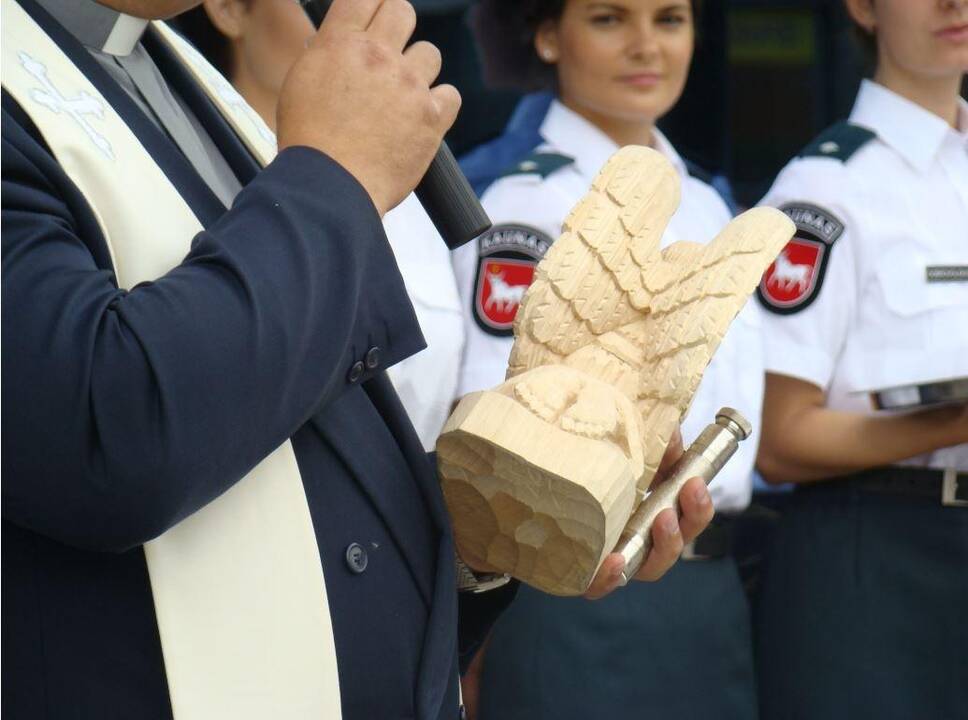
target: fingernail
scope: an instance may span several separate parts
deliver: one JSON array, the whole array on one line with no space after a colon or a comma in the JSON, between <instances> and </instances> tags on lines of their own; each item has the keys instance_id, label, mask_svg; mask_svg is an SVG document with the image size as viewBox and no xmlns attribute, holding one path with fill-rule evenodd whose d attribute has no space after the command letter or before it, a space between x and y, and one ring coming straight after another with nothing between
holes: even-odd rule
<instances>
[{"instance_id":1,"label":"fingernail","mask_svg":"<svg viewBox=\"0 0 968 720\"><path fill-rule=\"evenodd\" d=\"M708 492L705 486L703 486L694 490L694 500L698 506L703 507L707 505L710 501L710 497Z\"/></svg>"},{"instance_id":2,"label":"fingernail","mask_svg":"<svg viewBox=\"0 0 968 720\"><path fill-rule=\"evenodd\" d=\"M678 522L672 517L666 516L662 523L662 529L665 534L672 536L678 534L679 530Z\"/></svg>"},{"instance_id":3,"label":"fingernail","mask_svg":"<svg viewBox=\"0 0 968 720\"><path fill-rule=\"evenodd\" d=\"M622 575L625 568L625 563L623 558L623 562L619 565L611 572L610 577L613 580L621 580Z\"/></svg>"}]
</instances>

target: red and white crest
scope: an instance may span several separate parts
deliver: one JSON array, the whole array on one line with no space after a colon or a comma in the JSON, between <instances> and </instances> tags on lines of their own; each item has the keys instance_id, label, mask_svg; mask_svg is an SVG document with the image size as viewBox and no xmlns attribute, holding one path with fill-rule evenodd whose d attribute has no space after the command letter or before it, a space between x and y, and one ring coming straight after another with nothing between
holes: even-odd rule
<instances>
[{"instance_id":1,"label":"red and white crest","mask_svg":"<svg viewBox=\"0 0 968 720\"><path fill-rule=\"evenodd\" d=\"M525 292L533 280L536 262L532 261L494 257L483 259L479 266L479 276L477 280L476 314L479 320L494 330L508 331L512 328L515 315Z\"/></svg>"},{"instance_id":2,"label":"red and white crest","mask_svg":"<svg viewBox=\"0 0 968 720\"><path fill-rule=\"evenodd\" d=\"M807 305L813 298L818 290L824 267L827 249L824 243L801 237L794 237L786 246L764 274L759 287L759 294L765 304L777 312L794 311Z\"/></svg>"},{"instance_id":3,"label":"red and white crest","mask_svg":"<svg viewBox=\"0 0 968 720\"><path fill-rule=\"evenodd\" d=\"M765 309L778 314L792 314L804 309L811 304L820 292L834 243L844 233L845 225L831 211L806 203L789 203L779 207L795 224L797 232L765 273L757 290L758 296Z\"/></svg>"}]
</instances>

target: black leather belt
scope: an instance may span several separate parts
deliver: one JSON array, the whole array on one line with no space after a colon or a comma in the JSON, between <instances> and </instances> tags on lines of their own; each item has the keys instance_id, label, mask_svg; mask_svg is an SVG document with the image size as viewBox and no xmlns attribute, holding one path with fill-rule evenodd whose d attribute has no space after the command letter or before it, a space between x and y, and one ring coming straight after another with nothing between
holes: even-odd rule
<instances>
[{"instance_id":1,"label":"black leather belt","mask_svg":"<svg viewBox=\"0 0 968 720\"><path fill-rule=\"evenodd\" d=\"M805 483L797 486L796 492L820 492L852 488L865 493L908 496L936 501L945 506L960 507L968 507L968 472L961 472L950 469L917 468L900 466L889 466L869 470L816 483Z\"/></svg>"},{"instance_id":2,"label":"black leather belt","mask_svg":"<svg viewBox=\"0 0 968 720\"><path fill-rule=\"evenodd\" d=\"M722 558L730 554L732 550L734 531L734 519L729 516L716 515L707 528L693 541L685 545L681 555L682 560L687 561Z\"/></svg>"}]
</instances>

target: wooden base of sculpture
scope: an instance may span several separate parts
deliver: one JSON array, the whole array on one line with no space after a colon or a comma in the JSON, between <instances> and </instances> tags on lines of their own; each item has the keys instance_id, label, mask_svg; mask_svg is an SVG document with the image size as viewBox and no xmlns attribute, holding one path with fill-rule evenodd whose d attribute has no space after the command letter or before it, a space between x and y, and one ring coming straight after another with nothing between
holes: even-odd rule
<instances>
[{"instance_id":1,"label":"wooden base of sculpture","mask_svg":"<svg viewBox=\"0 0 968 720\"><path fill-rule=\"evenodd\" d=\"M500 569L548 591L587 587L606 551L614 546L634 506L636 482L643 468L638 414L630 400L604 383L565 368L537 368L492 391L473 393L464 398L448 423L437 448L445 498L453 518L461 557L474 567ZM556 381L560 389L547 404L531 385Z\"/></svg>"},{"instance_id":2,"label":"wooden base of sculpture","mask_svg":"<svg viewBox=\"0 0 968 720\"><path fill-rule=\"evenodd\" d=\"M677 243L661 251L660 238L678 203L679 178L663 156L646 148L626 147L612 157L565 222L564 232L540 263L515 319L515 339L507 381L495 389L463 397L437 444L439 470L459 553L466 562L477 569L505 572L551 594L572 595L583 593L651 482L669 440L691 402L703 372L728 327L767 268L793 234L793 225L781 212L763 208L744 213L709 244Z\"/></svg>"}]
</instances>

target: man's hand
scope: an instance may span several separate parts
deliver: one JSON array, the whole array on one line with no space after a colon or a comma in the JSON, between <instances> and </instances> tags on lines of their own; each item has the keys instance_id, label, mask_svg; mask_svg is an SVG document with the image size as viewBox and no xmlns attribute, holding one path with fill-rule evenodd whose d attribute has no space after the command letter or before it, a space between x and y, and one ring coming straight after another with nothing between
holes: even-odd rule
<instances>
[{"instance_id":1,"label":"man's hand","mask_svg":"<svg viewBox=\"0 0 968 720\"><path fill-rule=\"evenodd\" d=\"M417 42L404 50L416 26L416 12L406 0L334 0L320 29L285 79L277 109L278 149L302 144L322 151L348 170L366 189L381 216L394 207L414 189L428 167L445 134L455 120L460 104L460 95L452 85L431 86L441 69L441 53L427 42Z\"/></svg>"},{"instance_id":2,"label":"man's hand","mask_svg":"<svg viewBox=\"0 0 968 720\"><path fill-rule=\"evenodd\" d=\"M642 581L655 581L662 577L677 561L685 544L696 538L708 525L714 514L713 505L706 486L701 478L692 478L683 487L679 494L680 517L671 509L665 510L658 515L651 529L652 547L634 579ZM598 599L607 595L619 587L625 562L620 553L611 553L604 560L591 584L583 596L588 599ZM653 487L665 479L670 468L683 453L682 434L677 430L665 452L654 482Z\"/></svg>"}]
</instances>

